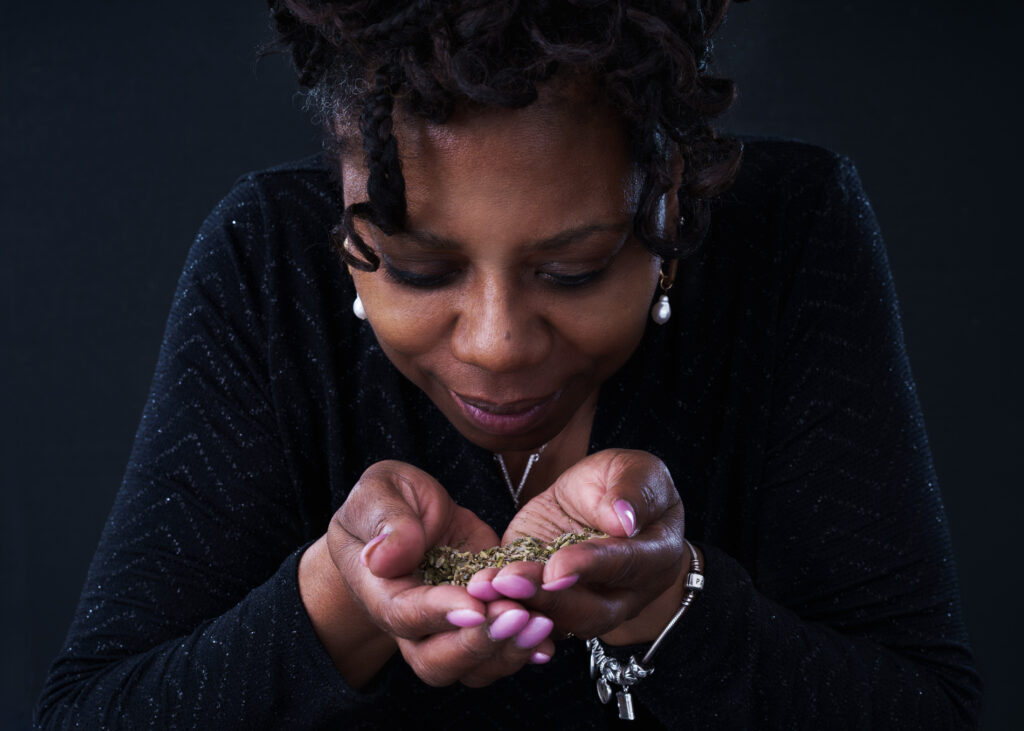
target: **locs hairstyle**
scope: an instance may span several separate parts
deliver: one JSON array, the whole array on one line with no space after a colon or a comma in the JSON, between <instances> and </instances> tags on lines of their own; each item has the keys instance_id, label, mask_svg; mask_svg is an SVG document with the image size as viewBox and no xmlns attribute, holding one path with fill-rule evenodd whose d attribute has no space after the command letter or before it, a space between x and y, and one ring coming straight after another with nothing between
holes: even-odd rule
<instances>
[{"instance_id":1,"label":"locs hairstyle","mask_svg":"<svg viewBox=\"0 0 1024 731\"><path fill-rule=\"evenodd\" d=\"M443 124L460 104L521 108L536 100L538 85L562 74L578 76L594 86L599 97L624 120L632 153L644 180L634 221L634 233L653 253L666 258L685 257L701 244L709 223L709 199L726 188L737 173L741 154L739 141L716 135L708 122L731 106L735 93L733 82L708 73L712 35L723 19L730 0L413 0L354 0L347 2L312 0L267 0L278 37L275 46L289 50L302 87L307 88L326 132L329 149L346 153L335 120L357 120L368 169L367 202L349 205L332 236L341 256L349 265L372 272L380 261L353 226L360 217L390 235L403 230L407 213L404 181L392 122L396 100L403 112ZM678 206L682 220L670 239L658 236L659 200L672 187L671 159L677 149L684 163ZM349 236L359 256L340 245Z\"/></svg>"}]
</instances>

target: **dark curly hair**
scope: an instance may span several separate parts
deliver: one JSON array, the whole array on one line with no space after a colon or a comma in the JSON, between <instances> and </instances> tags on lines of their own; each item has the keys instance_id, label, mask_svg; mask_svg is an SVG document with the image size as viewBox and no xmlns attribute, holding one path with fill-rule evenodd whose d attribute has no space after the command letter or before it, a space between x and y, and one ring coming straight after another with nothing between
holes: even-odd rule
<instances>
[{"instance_id":1,"label":"dark curly hair","mask_svg":"<svg viewBox=\"0 0 1024 731\"><path fill-rule=\"evenodd\" d=\"M624 120L633 156L644 180L634 221L634 233L653 253L668 259L686 257L704 240L709 221L709 199L729 186L740 166L740 142L715 134L708 122L728 108L736 95L733 82L708 73L712 35L723 19L730 0L437 0L267 0L278 37L275 46L289 50L302 87L306 88L334 151L341 152L343 142L335 121L357 119L368 169L367 202L348 205L333 237L341 255L349 265L372 272L380 261L355 230L354 220L362 217L389 235L404 229L407 212L404 180L393 129L394 102L397 98L404 112L442 124L460 104L520 108L536 100L539 86L559 74L575 74L595 85L600 96ZM678 199L681 221L670 239L658 235L659 200L672 187L672 153L678 150L684 165ZM347 235L360 256L340 245Z\"/></svg>"}]
</instances>

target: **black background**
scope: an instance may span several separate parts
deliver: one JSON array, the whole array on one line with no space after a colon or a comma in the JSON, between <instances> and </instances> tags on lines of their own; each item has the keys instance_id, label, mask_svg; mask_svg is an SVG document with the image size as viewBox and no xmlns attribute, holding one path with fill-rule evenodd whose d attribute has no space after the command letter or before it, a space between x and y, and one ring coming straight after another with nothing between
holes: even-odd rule
<instances>
[{"instance_id":1,"label":"black background","mask_svg":"<svg viewBox=\"0 0 1024 731\"><path fill-rule=\"evenodd\" d=\"M3 259L3 500L0 512L4 631L0 685L0 727L24 727L48 665L62 644L91 555L123 471L151 376L177 275L198 225L239 174L319 149L284 58L255 61L257 44L269 37L262 3L234 4L194 0L169 4L121 2L53 2L4 7L0 39ZM1020 83L1015 77L1024 10L1019 2L760 0L735 7L717 46L721 67L741 85L741 99L723 123L731 131L801 138L848 154L856 161L883 228L901 301L907 340L951 524L969 628L986 682L986 729L1011 728L1020 723L1021 645L1015 622L1024 610L1016 538L1024 508L1019 479L1021 384L1020 307L1014 284L1020 275Z\"/></svg>"}]
</instances>

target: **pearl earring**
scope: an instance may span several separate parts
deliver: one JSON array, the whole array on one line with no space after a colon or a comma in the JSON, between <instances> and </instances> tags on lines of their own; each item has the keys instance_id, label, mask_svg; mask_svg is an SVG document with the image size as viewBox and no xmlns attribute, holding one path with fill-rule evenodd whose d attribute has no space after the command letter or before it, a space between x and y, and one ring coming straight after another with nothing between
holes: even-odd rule
<instances>
[{"instance_id":1,"label":"pearl earring","mask_svg":"<svg viewBox=\"0 0 1024 731\"><path fill-rule=\"evenodd\" d=\"M667 272L663 262L659 270L659 286L662 293L651 309L651 317L654 322L659 325L665 324L670 318L672 313L671 309L671 305L667 294L673 285L676 273L678 260L673 259L668 262Z\"/></svg>"},{"instance_id":2,"label":"pearl earring","mask_svg":"<svg viewBox=\"0 0 1024 731\"><path fill-rule=\"evenodd\" d=\"M652 308L651 313L652 320L657 324L661 325L666 323L671 318L671 305L667 296L668 295L662 294Z\"/></svg>"},{"instance_id":3,"label":"pearl earring","mask_svg":"<svg viewBox=\"0 0 1024 731\"><path fill-rule=\"evenodd\" d=\"M366 312L359 296L357 293L352 305L352 311L357 318L361 320L366 320ZM351 253L353 246L350 238L347 235L343 245L346 252Z\"/></svg>"}]
</instances>

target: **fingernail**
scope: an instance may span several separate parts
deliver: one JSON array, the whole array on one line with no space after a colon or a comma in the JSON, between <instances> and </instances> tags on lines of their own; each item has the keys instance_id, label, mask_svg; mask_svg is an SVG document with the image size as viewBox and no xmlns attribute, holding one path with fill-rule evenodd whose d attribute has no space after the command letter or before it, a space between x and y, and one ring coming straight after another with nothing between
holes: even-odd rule
<instances>
[{"instance_id":1,"label":"fingernail","mask_svg":"<svg viewBox=\"0 0 1024 731\"><path fill-rule=\"evenodd\" d=\"M508 638L522 630L529 620L529 612L524 609L511 609L503 613L496 619L492 623L489 629L489 635L494 640L503 640Z\"/></svg>"},{"instance_id":2,"label":"fingernail","mask_svg":"<svg viewBox=\"0 0 1024 731\"><path fill-rule=\"evenodd\" d=\"M550 661L551 656L545 653L539 651L532 654L530 662L534 664L544 664Z\"/></svg>"},{"instance_id":3,"label":"fingernail","mask_svg":"<svg viewBox=\"0 0 1024 731\"><path fill-rule=\"evenodd\" d=\"M503 596L491 585L491 581L487 580L476 580L469 583L466 588L469 594L475 598L487 602L497 600Z\"/></svg>"},{"instance_id":4,"label":"fingernail","mask_svg":"<svg viewBox=\"0 0 1024 731\"><path fill-rule=\"evenodd\" d=\"M486 617L481 613L470 609L457 609L449 612L446 617L449 622L457 627L464 628L476 627L486 621Z\"/></svg>"},{"instance_id":5,"label":"fingernail","mask_svg":"<svg viewBox=\"0 0 1024 731\"><path fill-rule=\"evenodd\" d=\"M492 587L508 598L523 599L531 597L535 594L536 590L534 584L527 579L523 577L515 575L500 575L491 580Z\"/></svg>"},{"instance_id":6,"label":"fingernail","mask_svg":"<svg viewBox=\"0 0 1024 731\"><path fill-rule=\"evenodd\" d=\"M534 647L544 640L550 633L553 627L553 623L551 619L542 616L538 616L530 620L526 627L519 632L515 639L515 644L519 647L523 649Z\"/></svg>"},{"instance_id":7,"label":"fingernail","mask_svg":"<svg viewBox=\"0 0 1024 731\"><path fill-rule=\"evenodd\" d=\"M619 518L620 522L628 537L634 536L636 531L636 518L634 508L625 500L620 499L612 505Z\"/></svg>"},{"instance_id":8,"label":"fingernail","mask_svg":"<svg viewBox=\"0 0 1024 731\"><path fill-rule=\"evenodd\" d=\"M360 559L363 565L368 567L369 557L378 544L385 540L390 534L389 532L385 532L370 540L364 547L360 555Z\"/></svg>"},{"instance_id":9,"label":"fingernail","mask_svg":"<svg viewBox=\"0 0 1024 731\"><path fill-rule=\"evenodd\" d=\"M574 585L579 580L579 574L571 574L557 580L543 584L542 589L546 591L558 591L566 589Z\"/></svg>"}]
</instances>

